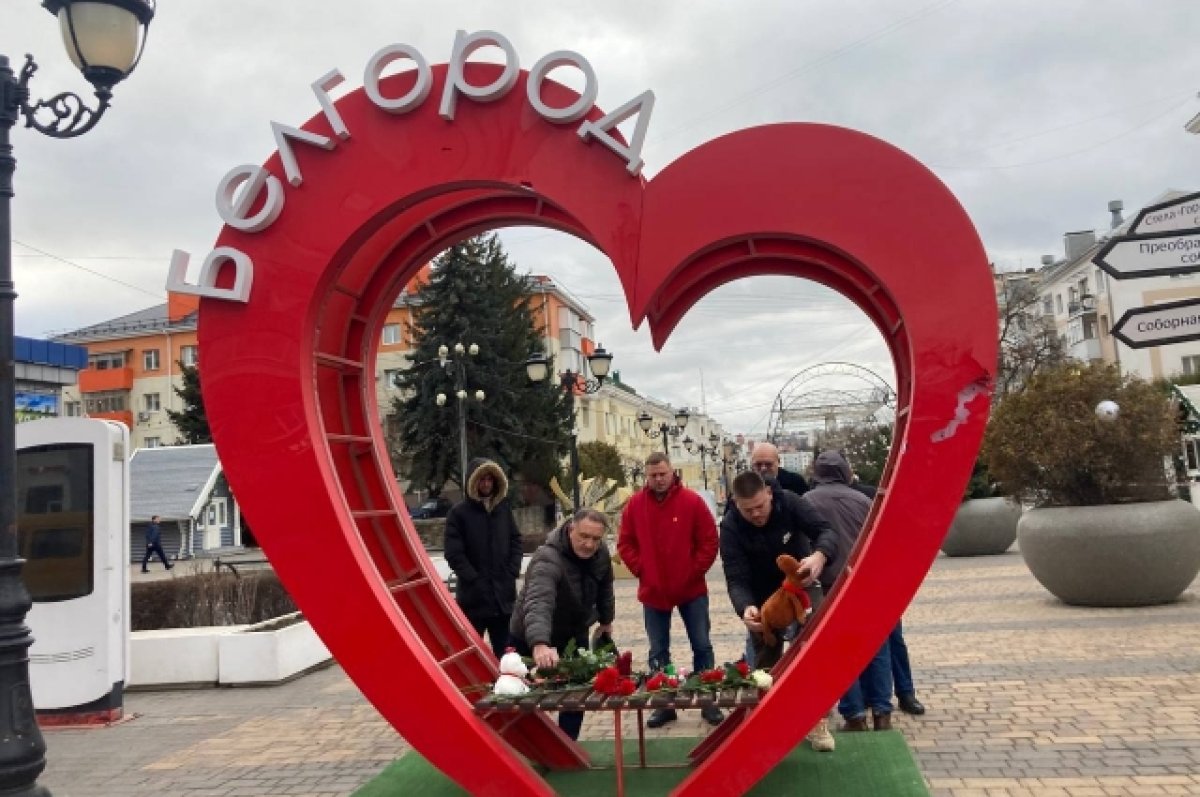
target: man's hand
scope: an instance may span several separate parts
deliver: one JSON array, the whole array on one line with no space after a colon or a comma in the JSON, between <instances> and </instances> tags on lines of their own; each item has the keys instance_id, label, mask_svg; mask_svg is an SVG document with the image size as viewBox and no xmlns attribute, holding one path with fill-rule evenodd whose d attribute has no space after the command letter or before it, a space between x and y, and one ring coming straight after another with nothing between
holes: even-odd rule
<instances>
[{"instance_id":1,"label":"man's hand","mask_svg":"<svg viewBox=\"0 0 1200 797\"><path fill-rule=\"evenodd\" d=\"M752 606L748 606L743 614L743 621L749 631L761 633L763 628L758 607Z\"/></svg>"},{"instance_id":2,"label":"man's hand","mask_svg":"<svg viewBox=\"0 0 1200 797\"><path fill-rule=\"evenodd\" d=\"M607 634L611 636L613 631L613 627L611 623L609 624L600 624L598 627L598 632L602 634Z\"/></svg>"},{"instance_id":3,"label":"man's hand","mask_svg":"<svg viewBox=\"0 0 1200 797\"><path fill-rule=\"evenodd\" d=\"M559 660L559 656L557 650L545 644L538 644L533 647L533 658L537 667L541 669L552 669L556 667Z\"/></svg>"},{"instance_id":4,"label":"man's hand","mask_svg":"<svg viewBox=\"0 0 1200 797\"><path fill-rule=\"evenodd\" d=\"M797 573L801 580L802 585L806 587L810 586L818 580L823 569L827 562L826 556L823 552L817 551L800 561L800 567Z\"/></svg>"}]
</instances>

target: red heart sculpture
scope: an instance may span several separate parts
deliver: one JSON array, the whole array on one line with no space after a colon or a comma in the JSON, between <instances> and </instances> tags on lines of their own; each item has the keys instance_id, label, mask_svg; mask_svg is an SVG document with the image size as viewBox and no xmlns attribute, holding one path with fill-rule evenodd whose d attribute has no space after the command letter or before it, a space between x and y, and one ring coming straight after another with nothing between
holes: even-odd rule
<instances>
[{"instance_id":1,"label":"red heart sculpture","mask_svg":"<svg viewBox=\"0 0 1200 797\"><path fill-rule=\"evenodd\" d=\"M866 532L839 590L759 707L723 727L695 752L698 764L674 795L744 793L798 743L861 670L910 602L934 558L960 498L983 432L996 357L997 311L986 259L970 221L948 190L918 162L879 140L841 128L790 123L738 131L687 153L647 183L629 176L613 153L539 117L518 91L485 105L461 101L453 123L439 118L432 100L401 117L380 111L359 90L337 103L351 136L330 151L296 147L305 183L286 192L286 207L275 223L256 235L225 228L217 243L246 252L254 264L253 292L246 304L203 299L199 332L207 415L228 478L267 555L310 622L363 693L411 745L473 795L551 795L551 789L514 751L558 769L587 765L586 754L542 715L533 713L506 727L477 717L461 688L494 680L495 663L438 578L404 510L378 423L373 366L381 323L401 285L431 256L463 236L511 224L551 226L591 242L611 259L623 283L635 325L647 318L657 348L695 301L719 284L750 275L783 274L814 279L847 295L874 320L892 349L898 380L896 443ZM565 106L577 95L547 81L542 96L550 105ZM467 75L475 86L490 83L498 68L471 63ZM389 78L388 97L404 94L413 82L410 73ZM317 116L305 128L332 136L324 116ZM434 96L440 95L446 67L434 67ZM275 176L283 173L277 154L266 165Z\"/></svg>"}]
</instances>

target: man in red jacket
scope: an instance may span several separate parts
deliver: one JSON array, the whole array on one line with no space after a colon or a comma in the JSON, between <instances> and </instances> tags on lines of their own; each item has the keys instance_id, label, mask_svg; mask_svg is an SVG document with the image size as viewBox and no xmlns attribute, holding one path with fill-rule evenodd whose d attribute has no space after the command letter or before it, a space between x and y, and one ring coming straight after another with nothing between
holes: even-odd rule
<instances>
[{"instance_id":1,"label":"man in red jacket","mask_svg":"<svg viewBox=\"0 0 1200 797\"><path fill-rule=\"evenodd\" d=\"M714 563L718 548L718 539L713 514L702 497L682 484L665 453L655 453L645 461L645 487L628 501L623 513L617 547L622 561L639 580L638 599L643 605L645 627L650 644L648 664L651 670L661 669L670 663L670 628L673 611L678 609L692 648L694 672L714 667L714 654L710 639L709 603L705 575ZM678 718L674 709L656 709L647 721L647 727L656 728ZM723 720L723 713L711 704L701 709L703 719L715 726Z\"/></svg>"}]
</instances>

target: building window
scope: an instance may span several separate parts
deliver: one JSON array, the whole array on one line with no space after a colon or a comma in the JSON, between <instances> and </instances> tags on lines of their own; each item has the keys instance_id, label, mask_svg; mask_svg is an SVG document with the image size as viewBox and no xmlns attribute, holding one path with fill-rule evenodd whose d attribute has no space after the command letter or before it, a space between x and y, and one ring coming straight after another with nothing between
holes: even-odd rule
<instances>
[{"instance_id":1,"label":"building window","mask_svg":"<svg viewBox=\"0 0 1200 797\"><path fill-rule=\"evenodd\" d=\"M1056 311L1059 315L1063 313L1063 303L1061 294L1055 294L1055 303Z\"/></svg>"},{"instance_id":2,"label":"building window","mask_svg":"<svg viewBox=\"0 0 1200 797\"><path fill-rule=\"evenodd\" d=\"M1110 330L1109 321L1107 316L1100 316L1100 322L1102 334L1103 336L1107 336L1110 334Z\"/></svg>"},{"instance_id":3,"label":"building window","mask_svg":"<svg viewBox=\"0 0 1200 797\"><path fill-rule=\"evenodd\" d=\"M161 446L161 438L157 437L146 437L144 440L144 448L156 448Z\"/></svg>"},{"instance_id":4,"label":"building window","mask_svg":"<svg viewBox=\"0 0 1200 797\"><path fill-rule=\"evenodd\" d=\"M382 345L396 345L401 343L401 325L397 323L393 324L385 324L383 328L382 341Z\"/></svg>"},{"instance_id":5,"label":"building window","mask_svg":"<svg viewBox=\"0 0 1200 797\"><path fill-rule=\"evenodd\" d=\"M152 371L160 369L160 358L158 349L152 349L148 350L143 350L143 369L147 371Z\"/></svg>"},{"instance_id":6,"label":"building window","mask_svg":"<svg viewBox=\"0 0 1200 797\"><path fill-rule=\"evenodd\" d=\"M90 415L105 413L126 411L128 409L127 394L123 391L111 391L109 392L99 392L86 395L85 400L86 412Z\"/></svg>"},{"instance_id":7,"label":"building window","mask_svg":"<svg viewBox=\"0 0 1200 797\"><path fill-rule=\"evenodd\" d=\"M125 366L125 352L109 352L89 355L89 368L97 370L103 370L121 368Z\"/></svg>"},{"instance_id":8,"label":"building window","mask_svg":"<svg viewBox=\"0 0 1200 797\"><path fill-rule=\"evenodd\" d=\"M383 385L385 389L395 389L399 388L398 378L402 372L402 369L385 369L383 372Z\"/></svg>"},{"instance_id":9,"label":"building window","mask_svg":"<svg viewBox=\"0 0 1200 797\"><path fill-rule=\"evenodd\" d=\"M79 401L69 401L65 403L64 412L67 417L78 417L82 416L82 403Z\"/></svg>"},{"instance_id":10,"label":"building window","mask_svg":"<svg viewBox=\"0 0 1200 797\"><path fill-rule=\"evenodd\" d=\"M195 367L198 363L198 347L194 345L181 346L180 353L180 361L184 367Z\"/></svg>"},{"instance_id":11,"label":"building window","mask_svg":"<svg viewBox=\"0 0 1200 797\"><path fill-rule=\"evenodd\" d=\"M1042 306L1043 314L1046 315L1052 315L1054 311L1053 304L1053 298L1048 295L1043 298Z\"/></svg>"},{"instance_id":12,"label":"building window","mask_svg":"<svg viewBox=\"0 0 1200 797\"><path fill-rule=\"evenodd\" d=\"M1191 356L1186 356L1182 358L1183 373L1186 375L1193 375L1200 374L1200 355L1195 355Z\"/></svg>"},{"instance_id":13,"label":"building window","mask_svg":"<svg viewBox=\"0 0 1200 797\"><path fill-rule=\"evenodd\" d=\"M145 411L150 412L161 410L160 393L150 393L143 396L143 407Z\"/></svg>"}]
</instances>

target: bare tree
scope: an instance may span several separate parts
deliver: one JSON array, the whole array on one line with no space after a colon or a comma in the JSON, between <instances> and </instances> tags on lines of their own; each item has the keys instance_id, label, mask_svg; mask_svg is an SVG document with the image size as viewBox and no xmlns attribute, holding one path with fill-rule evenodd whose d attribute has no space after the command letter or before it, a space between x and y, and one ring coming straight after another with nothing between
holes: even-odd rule
<instances>
[{"instance_id":1,"label":"bare tree","mask_svg":"<svg viewBox=\"0 0 1200 797\"><path fill-rule=\"evenodd\" d=\"M1000 318L999 343L999 362L994 395L998 401L1013 393L1020 392L1034 375L1044 370L1063 364L1068 358L1063 341L1059 336L1052 316L1043 312L1041 300L1035 286L1028 279L1003 279L997 296Z\"/></svg>"}]
</instances>

